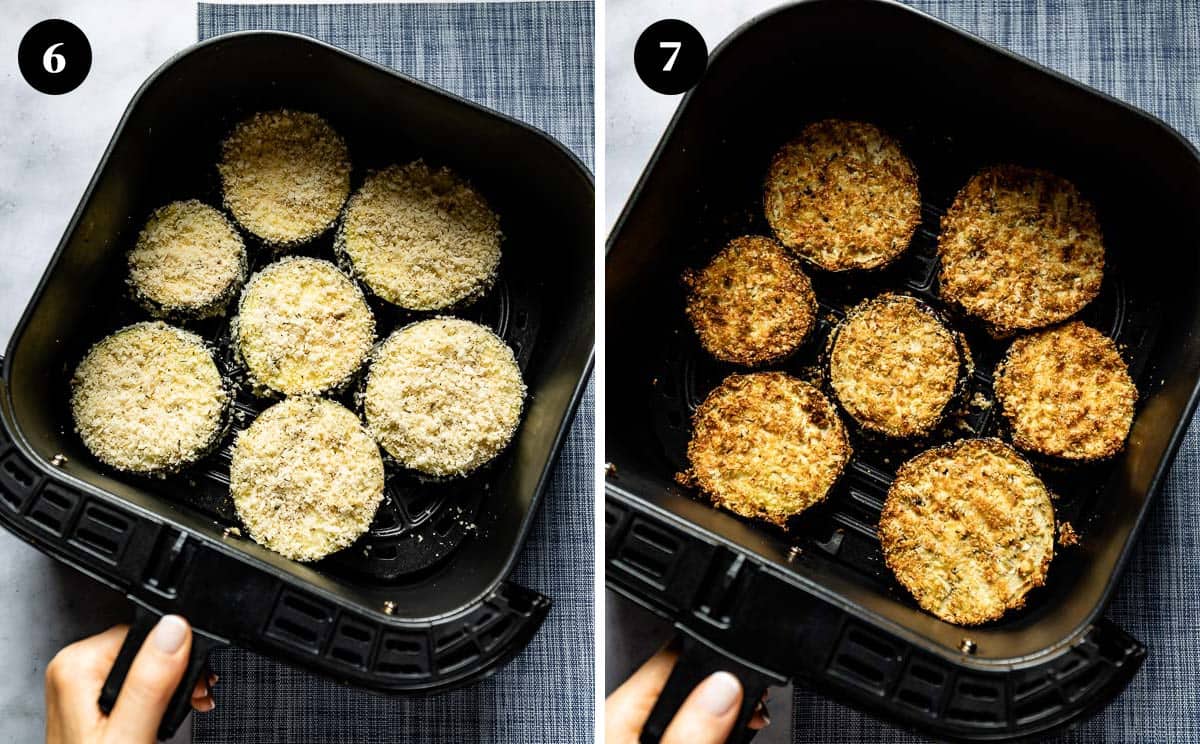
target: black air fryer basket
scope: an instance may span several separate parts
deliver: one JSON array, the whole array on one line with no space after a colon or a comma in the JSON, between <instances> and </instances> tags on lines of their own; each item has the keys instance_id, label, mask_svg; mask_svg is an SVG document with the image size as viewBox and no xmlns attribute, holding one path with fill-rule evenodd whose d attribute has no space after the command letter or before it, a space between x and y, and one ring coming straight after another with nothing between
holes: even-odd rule
<instances>
[{"instance_id":1,"label":"black air fryer basket","mask_svg":"<svg viewBox=\"0 0 1200 744\"><path fill-rule=\"evenodd\" d=\"M1200 159L1195 149L1159 120L912 9L883 0L814 0L780 8L745 25L713 52L705 77L683 101L610 237L606 269L608 356L606 371L606 578L609 588L674 622L682 639L682 656L642 737L655 742L692 686L718 667L737 671L747 690L741 717L745 723L764 686L794 680L907 728L957 740L1008 740L1039 736L1077 723L1116 697L1140 667L1147 650L1101 616L1196 405L1200 363ZM924 217L909 253L894 268L872 275L813 275L824 318L813 342L782 368L795 372L813 361L831 322L849 305L888 286L936 301L936 244L940 216L972 173L987 164L1013 162L1044 167L1073 180L1098 208L1109 251L1102 293L1081 317L1121 344L1141 394L1127 448L1109 464L1058 472L1039 465L1056 498L1056 512L1081 534L1080 546L1058 550L1045 587L1030 594L1026 608L980 628L960 628L921 611L886 569L874 528L895 467L914 452L857 441L849 472L824 504L803 514L789 532L746 521L703 503L672 479L685 466L691 411L733 367L714 362L698 347L683 312L682 270L703 265L730 237L769 233L761 208L762 180L773 152L812 121L831 116L876 122L898 138L918 168ZM992 395L990 374L1003 345L968 327L978 366L967 397ZM976 406L965 422L979 435L1002 434L992 408Z\"/></svg>"},{"instance_id":2,"label":"black air fryer basket","mask_svg":"<svg viewBox=\"0 0 1200 744\"><path fill-rule=\"evenodd\" d=\"M139 609L132 633L109 679L100 705L111 706L139 642L162 613L186 615L196 630L191 665L159 732L169 736L188 711L190 690L212 645L230 642L358 687L393 693L433 692L478 681L523 649L549 612L550 599L506 580L532 523L591 365L594 311L594 190L590 175L566 149L536 129L306 37L283 33L253 32L228 35L194 46L169 61L142 86L128 108L7 350L0 400L0 523L29 543L129 596ZM467 479L427 484L400 472L389 472L386 498L369 533L352 547L311 566L284 559L241 535L228 495L229 437L220 451L186 473L163 480L124 477L98 464L74 433L68 403L70 373L91 343L142 316L124 295L125 254L149 212L168 201L193 197L220 205L215 168L221 139L236 122L254 112L283 106L320 113L347 139L353 163L352 187L369 171L420 157L466 175L499 213L505 238L500 281L487 297L463 314L490 326L514 348L529 389L526 411L514 442L496 463ZM265 403L240 394L233 428L246 427ZM413 318L375 305L381 335ZM227 331L220 320L195 329L216 342ZM252 269L270 260L251 243ZM331 255L329 234L309 250Z\"/></svg>"}]
</instances>

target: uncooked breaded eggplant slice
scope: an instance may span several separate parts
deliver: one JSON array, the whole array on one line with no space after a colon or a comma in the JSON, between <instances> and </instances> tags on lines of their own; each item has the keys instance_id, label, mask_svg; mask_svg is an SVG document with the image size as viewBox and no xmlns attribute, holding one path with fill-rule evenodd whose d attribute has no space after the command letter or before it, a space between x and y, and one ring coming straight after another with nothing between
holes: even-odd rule
<instances>
[{"instance_id":1,"label":"uncooked breaded eggplant slice","mask_svg":"<svg viewBox=\"0 0 1200 744\"><path fill-rule=\"evenodd\" d=\"M204 457L217 445L225 430L230 397L212 354L199 336L159 321L137 323L119 330L93 346L77 367L71 380L71 406L76 428L87 448L101 461L118 470L147 475L161 475L177 471Z\"/></svg>"},{"instance_id":2,"label":"uncooked breaded eggplant slice","mask_svg":"<svg viewBox=\"0 0 1200 744\"><path fill-rule=\"evenodd\" d=\"M347 147L340 135L322 118L316 114L284 109L257 113L236 125L224 142L218 167L225 206L241 226L275 250L288 249L311 241L333 225L350 191L350 165Z\"/></svg>"},{"instance_id":3,"label":"uncooked breaded eggplant slice","mask_svg":"<svg viewBox=\"0 0 1200 744\"><path fill-rule=\"evenodd\" d=\"M129 268L128 281L135 299L155 317L188 320L222 315L245 281L247 274L247 258L245 246L237 231L219 211L197 200L172 202L156 210L147 221L127 259Z\"/></svg>"},{"instance_id":4,"label":"uncooked breaded eggplant slice","mask_svg":"<svg viewBox=\"0 0 1200 744\"><path fill-rule=\"evenodd\" d=\"M510 442L520 421L526 389L511 348L485 326L457 318L439 317L406 326L392 334L373 354L364 389L364 412L368 427L382 447L403 466L434 477L453 477L467 474L495 458Z\"/></svg>"},{"instance_id":5,"label":"uncooked breaded eggplant slice","mask_svg":"<svg viewBox=\"0 0 1200 744\"><path fill-rule=\"evenodd\" d=\"M403 166L392 166L370 176L349 201L335 238L335 249L358 278L379 298L408 310L425 311L442 310L467 303L483 295L495 282L501 254L501 236L498 217L480 194L462 178L447 168L433 169L420 160Z\"/></svg>"},{"instance_id":6,"label":"uncooked breaded eggplant slice","mask_svg":"<svg viewBox=\"0 0 1200 744\"><path fill-rule=\"evenodd\" d=\"M353 412L332 401L314 397L289 398L266 409L234 442L230 472L230 493L238 515L255 542L297 561L314 561L350 545L368 530L384 494L384 467L378 448Z\"/></svg>"},{"instance_id":7,"label":"uncooked breaded eggplant slice","mask_svg":"<svg viewBox=\"0 0 1200 744\"><path fill-rule=\"evenodd\" d=\"M233 337L238 356L248 373L257 393L266 394L271 391L288 395L317 394L344 388L361 367L374 342L375 324L373 315L359 287L331 262L307 257L285 257L253 275L243 291L234 325Z\"/></svg>"}]
</instances>

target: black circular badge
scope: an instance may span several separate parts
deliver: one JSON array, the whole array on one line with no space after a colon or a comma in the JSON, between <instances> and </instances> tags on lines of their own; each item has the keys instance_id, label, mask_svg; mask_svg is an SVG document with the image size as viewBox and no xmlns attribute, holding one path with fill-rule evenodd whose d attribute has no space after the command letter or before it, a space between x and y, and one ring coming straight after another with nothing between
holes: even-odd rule
<instances>
[{"instance_id":1,"label":"black circular badge","mask_svg":"<svg viewBox=\"0 0 1200 744\"><path fill-rule=\"evenodd\" d=\"M695 28L682 20L666 19L652 24L643 31L635 46L634 55L635 69L644 84L658 93L671 95L685 92L698 82L706 67L708 52L703 38Z\"/></svg>"},{"instance_id":2,"label":"black circular badge","mask_svg":"<svg viewBox=\"0 0 1200 744\"><path fill-rule=\"evenodd\" d=\"M92 62L92 51L86 35L75 24L59 19L50 19L38 23L28 30L20 42L18 53L18 62L20 71L25 80L35 89L46 94L57 95L69 92L78 87L88 75Z\"/></svg>"}]
</instances>

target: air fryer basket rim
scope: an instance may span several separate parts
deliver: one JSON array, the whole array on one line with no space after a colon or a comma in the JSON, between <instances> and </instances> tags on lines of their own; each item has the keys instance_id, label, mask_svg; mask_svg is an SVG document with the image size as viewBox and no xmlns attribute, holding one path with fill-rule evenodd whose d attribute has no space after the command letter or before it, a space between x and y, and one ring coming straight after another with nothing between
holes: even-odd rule
<instances>
[{"instance_id":1,"label":"air fryer basket rim","mask_svg":"<svg viewBox=\"0 0 1200 744\"><path fill-rule=\"evenodd\" d=\"M953 653L938 643L932 643L919 633L869 609L855 605L854 611L870 618L872 622L909 642L918 641L924 649L969 667L982 668L1016 668L1057 652L1085 633L1098 619L1108 605L1140 536L1147 515L1177 454L1200 400L1200 379L1193 385L1179 419L1172 428L1165 452L1150 481L1146 499L1133 520L1129 538L1125 540L1098 600L1070 633L1036 653L1017 657L985 659ZM975 44L1057 82L1071 86L1122 110L1165 132L1184 148L1194 161L1200 164L1200 150L1186 138L1157 116L920 10L907 6L896 0L794 0L757 14L728 34L711 52L708 63L710 69L744 33L776 16L802 6L836 5L843 13L855 6L876 6L906 13ZM690 108L700 86L695 86L683 96L635 184L609 234L606 244L606 255L624 231L635 206L641 201L651 176L658 166L676 129ZM637 509L654 512L660 519L687 525L687 531L700 534L739 553L751 552L728 538L648 501L606 477L606 493L623 501L637 503ZM791 574L788 580L801 583L810 591L837 606L846 607L846 600L838 593L800 574ZM763 567L772 571L779 571L769 564Z\"/></svg>"},{"instance_id":2,"label":"air fryer basket rim","mask_svg":"<svg viewBox=\"0 0 1200 744\"><path fill-rule=\"evenodd\" d=\"M531 134L563 155L588 188L594 189L594 177L577 155L556 139L538 128L433 85L306 35L276 30L252 30L227 33L190 45L173 55L152 72L138 88L125 108L71 217L12 333L0 369L5 403L3 407L13 441L21 452L46 476L104 500L119 502L122 507L150 520L163 521L163 516L53 467L32 447L20 425L11 414L11 390L9 385L14 347L28 327L32 311L67 247L70 237L75 231L119 140L124 135L132 113L147 93L180 61L215 47L234 42L267 38L284 39L339 56L352 63L398 79L408 85L447 99L478 114L493 118ZM592 347L573 387L568 406L555 431L548 465L540 474L528 512L516 536L515 544L523 546L535 521L532 517L540 507L546 487L591 375L595 353ZM391 627L422 626L464 614L506 582L522 550L511 550L491 582L468 602L453 610L417 619L397 618L376 607L361 607L359 611ZM279 570L249 552L240 550L188 528L189 537L204 543L206 547L251 564L258 570L274 572ZM320 585L307 582L306 590L334 602L334 594Z\"/></svg>"}]
</instances>

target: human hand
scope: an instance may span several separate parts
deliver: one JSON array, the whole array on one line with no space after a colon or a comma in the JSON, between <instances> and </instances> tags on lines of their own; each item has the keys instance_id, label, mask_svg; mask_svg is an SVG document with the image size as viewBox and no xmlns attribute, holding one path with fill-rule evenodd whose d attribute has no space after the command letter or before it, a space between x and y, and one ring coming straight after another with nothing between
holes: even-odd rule
<instances>
[{"instance_id":1,"label":"human hand","mask_svg":"<svg viewBox=\"0 0 1200 744\"><path fill-rule=\"evenodd\" d=\"M661 744L722 744L731 735L737 717L743 694L740 682L729 672L717 672L705 679L685 700L664 734ZM672 650L662 649L605 699L605 744L635 744L676 662L676 655ZM757 730L770 724L765 705L760 703L748 727Z\"/></svg>"},{"instance_id":2,"label":"human hand","mask_svg":"<svg viewBox=\"0 0 1200 744\"><path fill-rule=\"evenodd\" d=\"M159 620L136 655L111 713L106 715L101 712L98 703L102 688L129 630L128 626L120 625L65 647L51 660L46 670L46 744L153 744L161 720L173 692L180 682L187 666L192 638L190 626L181 616L169 615ZM210 690L216 675L198 681L192 692L192 708L199 712L211 711L215 706Z\"/></svg>"}]
</instances>

